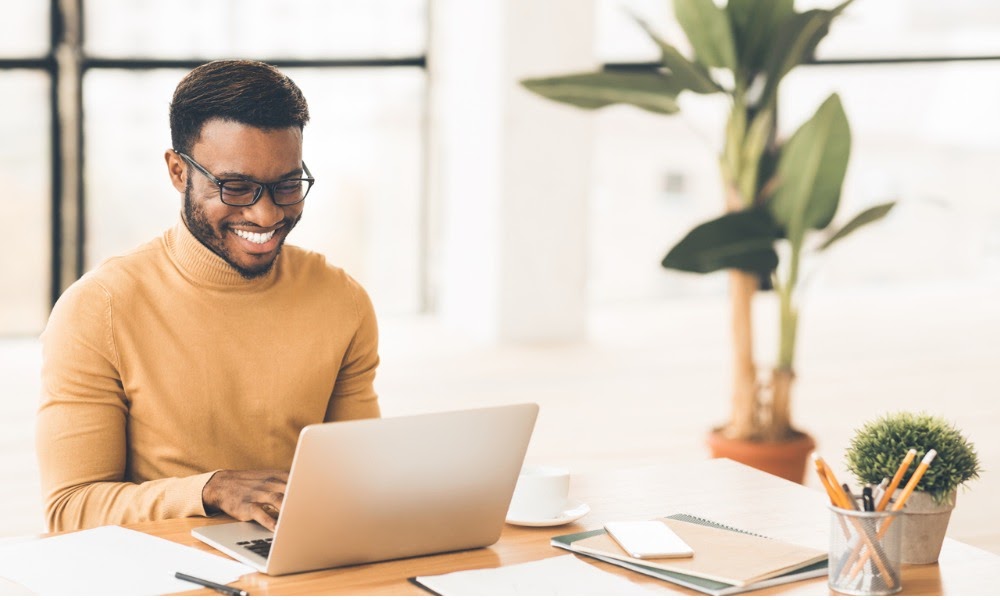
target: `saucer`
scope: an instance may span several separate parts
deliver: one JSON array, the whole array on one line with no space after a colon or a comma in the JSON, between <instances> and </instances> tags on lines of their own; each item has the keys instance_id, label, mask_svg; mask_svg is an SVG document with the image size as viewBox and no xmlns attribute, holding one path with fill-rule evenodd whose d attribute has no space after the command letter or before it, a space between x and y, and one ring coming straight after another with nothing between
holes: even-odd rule
<instances>
[{"instance_id":1,"label":"saucer","mask_svg":"<svg viewBox=\"0 0 1000 600\"><path fill-rule=\"evenodd\" d=\"M522 526L541 527L555 526L567 524L580 518L589 513L590 509L589 505L575 500L569 499L562 513L554 517L546 519L540 519L521 516L509 513L506 518L506 524Z\"/></svg>"}]
</instances>

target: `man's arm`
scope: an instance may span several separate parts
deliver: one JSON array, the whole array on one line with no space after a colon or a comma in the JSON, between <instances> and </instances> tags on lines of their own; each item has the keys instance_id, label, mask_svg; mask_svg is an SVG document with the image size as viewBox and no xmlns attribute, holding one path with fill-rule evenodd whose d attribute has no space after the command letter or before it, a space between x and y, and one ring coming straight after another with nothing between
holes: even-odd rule
<instances>
[{"instance_id":1,"label":"man's arm","mask_svg":"<svg viewBox=\"0 0 1000 600\"><path fill-rule=\"evenodd\" d=\"M136 484L126 481L128 399L123 390L113 328L111 297L96 281L77 282L55 306L43 336L42 397L38 414L36 443L47 523L50 530L57 531L159 519L203 515L202 490L214 473L163 479Z\"/></svg>"},{"instance_id":2,"label":"man's arm","mask_svg":"<svg viewBox=\"0 0 1000 600\"><path fill-rule=\"evenodd\" d=\"M339 371L325 416L325 422L369 418L376 418L380 416L378 397L374 389L374 381L376 369L379 363L378 346L378 328L374 308L368 295L360 285L351 280L351 286L358 318L355 334L346 352Z\"/></svg>"}]
</instances>

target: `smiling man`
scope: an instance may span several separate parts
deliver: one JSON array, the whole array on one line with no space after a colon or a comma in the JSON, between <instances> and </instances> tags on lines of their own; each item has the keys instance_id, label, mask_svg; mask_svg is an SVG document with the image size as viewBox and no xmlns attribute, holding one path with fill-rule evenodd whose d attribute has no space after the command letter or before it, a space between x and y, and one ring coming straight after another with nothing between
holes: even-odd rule
<instances>
[{"instance_id":1,"label":"smiling man","mask_svg":"<svg viewBox=\"0 0 1000 600\"><path fill-rule=\"evenodd\" d=\"M272 66L253 61L216 61L192 70L177 86L169 112L173 148L164 153L168 174L183 203L180 222L154 240L121 257L110 259L72 285L56 303L43 336L42 400L38 415L37 445L47 521L52 531L224 512L240 520L255 520L273 530L300 429L311 423L380 416L373 382L378 361L377 326L372 304L361 285L319 255L284 243L303 214L307 196L315 181L302 156L303 129L309 118L306 101L296 84Z\"/></svg>"}]
</instances>

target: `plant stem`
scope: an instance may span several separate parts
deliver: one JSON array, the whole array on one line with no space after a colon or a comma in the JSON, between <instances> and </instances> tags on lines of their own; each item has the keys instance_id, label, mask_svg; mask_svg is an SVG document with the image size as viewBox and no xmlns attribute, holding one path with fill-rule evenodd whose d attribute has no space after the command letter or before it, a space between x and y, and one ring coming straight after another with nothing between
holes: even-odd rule
<instances>
[{"instance_id":1,"label":"plant stem","mask_svg":"<svg viewBox=\"0 0 1000 600\"><path fill-rule=\"evenodd\" d=\"M729 270L731 318L733 341L733 387L730 420L725 430L726 436L739 439L749 439L757 436L760 430L758 385L756 367L753 356L752 315L752 301L759 284L757 275L737 270ZM726 199L728 211L742 210L745 200L741 197L734 181L728 181Z\"/></svg>"}]
</instances>

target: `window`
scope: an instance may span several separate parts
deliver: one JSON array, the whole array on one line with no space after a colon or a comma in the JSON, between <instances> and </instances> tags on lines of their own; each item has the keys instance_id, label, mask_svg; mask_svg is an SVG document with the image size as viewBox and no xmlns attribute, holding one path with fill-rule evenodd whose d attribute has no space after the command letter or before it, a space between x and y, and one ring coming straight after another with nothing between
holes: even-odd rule
<instances>
[{"instance_id":1,"label":"window","mask_svg":"<svg viewBox=\"0 0 1000 600\"><path fill-rule=\"evenodd\" d=\"M321 252L362 282L382 315L422 311L423 285L423 131L426 83L426 0L301 0L278 3L265 0L181 0L168 5L154 0L94 0L35 2L0 0L0 93L7 99L0 120L0 175L7 186L2 198L4 213L12 217L15 252L6 252L2 260L4 280L13 283L5 294L0 334L38 334L55 297L83 272L158 235L176 223L182 205L166 176L162 151L170 147L168 105L176 83L189 69L214 58L247 57L277 64L301 86L310 104L312 118L305 132L304 153L317 180L302 221L289 241Z\"/></svg>"},{"instance_id":2,"label":"window","mask_svg":"<svg viewBox=\"0 0 1000 600\"><path fill-rule=\"evenodd\" d=\"M5 283L0 314L0 334L26 335L35 334L42 329L49 305L51 262L51 211L53 191L51 153L51 113L49 100L51 87L51 67L45 58L49 44L49 6L42 2L18 2L14 0L1 0L0 8L5 16L0 21L0 93L4 109L0 114L0 180L4 184L0 196L0 214L4 215L8 245L0 257L0 275Z\"/></svg>"},{"instance_id":3,"label":"window","mask_svg":"<svg viewBox=\"0 0 1000 600\"><path fill-rule=\"evenodd\" d=\"M832 250L814 270L813 285L836 287L965 283L971 285L1000 281L1000 208L992 197L994 166L1000 156L1000 122L993 109L1000 101L1000 5L989 0L882 0L856 2L838 19L818 49L815 64L799 66L782 82L778 134L789 135L833 90L840 94L852 127L853 147L838 218L844 219L873 204L897 199L898 205L885 221ZM723 205L717 159L727 107L708 97L681 97L682 113L667 118L628 107L612 107L596 112L594 191L591 204L590 299L596 303L722 293L728 285L723 273L701 276L663 270L658 261L694 225L721 213ZM686 52L686 42L669 4L655 0L598 0L598 53L604 63L652 64L658 57L657 49L628 14L637 14ZM817 6L828 8L840 2L799 0L798 11Z\"/></svg>"}]
</instances>

